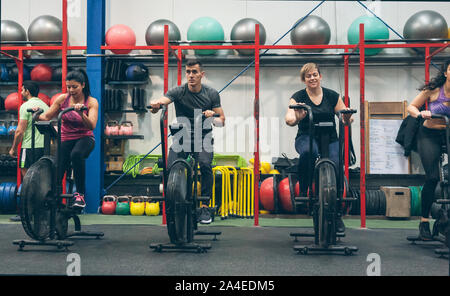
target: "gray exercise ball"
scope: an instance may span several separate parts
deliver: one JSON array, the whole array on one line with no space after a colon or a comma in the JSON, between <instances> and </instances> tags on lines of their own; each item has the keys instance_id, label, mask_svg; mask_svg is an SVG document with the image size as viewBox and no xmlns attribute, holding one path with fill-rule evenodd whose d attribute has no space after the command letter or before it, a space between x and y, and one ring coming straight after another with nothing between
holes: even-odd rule
<instances>
[{"instance_id":1,"label":"gray exercise ball","mask_svg":"<svg viewBox=\"0 0 450 296\"><path fill-rule=\"evenodd\" d=\"M403 30L403 34L406 39L430 39L434 38L445 39L448 37L448 27L447 23L445 19L442 15L437 12L430 10L423 10L425 11L420 11L412 15L406 22Z\"/></svg>"},{"instance_id":2,"label":"gray exercise ball","mask_svg":"<svg viewBox=\"0 0 450 296\"><path fill-rule=\"evenodd\" d=\"M2 20L1 23L1 41L27 41L27 36L25 31L21 25L14 21L10 20Z\"/></svg>"},{"instance_id":3,"label":"gray exercise ball","mask_svg":"<svg viewBox=\"0 0 450 296\"><path fill-rule=\"evenodd\" d=\"M238 21L232 28L230 36L231 40L237 40L254 41L255 33L255 25L259 23L259 32L260 44L265 44L266 38L266 32L264 26L260 22L255 19L251 18L245 18ZM250 49L238 49L239 54L244 55L254 55L254 50ZM244 45L246 44L241 44Z\"/></svg>"},{"instance_id":4,"label":"gray exercise ball","mask_svg":"<svg viewBox=\"0 0 450 296\"><path fill-rule=\"evenodd\" d=\"M330 28L328 24L325 20L320 17L313 15L311 15L306 18L292 30L290 34L291 42L294 45L324 45L329 43L331 38L331 32ZM297 49L298 52L319 52L324 49Z\"/></svg>"},{"instance_id":5,"label":"gray exercise ball","mask_svg":"<svg viewBox=\"0 0 450 296\"><path fill-rule=\"evenodd\" d=\"M147 45L151 46L154 45L164 45L164 26L168 24L169 41L173 40L177 41L181 40L181 35L179 30L177 26L172 21L165 19L160 19L151 23L148 27L145 34L145 38ZM162 50L153 50L153 52L158 53L164 52Z\"/></svg>"},{"instance_id":6,"label":"gray exercise ball","mask_svg":"<svg viewBox=\"0 0 450 296\"><path fill-rule=\"evenodd\" d=\"M49 15L43 15L38 17L32 21L28 28L28 37L29 41L62 41L62 24L61 20L53 16ZM42 50L41 53L50 55L54 55L58 53L57 51L53 50ZM47 44L50 45L60 45L58 44ZM47 45L45 44L38 44L41 45Z\"/></svg>"},{"instance_id":7,"label":"gray exercise ball","mask_svg":"<svg viewBox=\"0 0 450 296\"><path fill-rule=\"evenodd\" d=\"M27 36L25 31L21 25L14 21L10 20L2 20L1 23L1 41L27 41ZM17 45L26 46L26 44L5 44L1 46L12 46ZM11 51L10 54L16 55L18 51Z\"/></svg>"}]
</instances>

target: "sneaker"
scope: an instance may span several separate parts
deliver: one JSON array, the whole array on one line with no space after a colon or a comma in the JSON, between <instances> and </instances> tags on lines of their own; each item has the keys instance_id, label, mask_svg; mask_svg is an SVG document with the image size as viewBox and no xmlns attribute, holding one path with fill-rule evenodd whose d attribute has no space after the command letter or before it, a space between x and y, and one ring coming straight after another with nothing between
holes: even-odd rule
<instances>
[{"instance_id":1,"label":"sneaker","mask_svg":"<svg viewBox=\"0 0 450 296\"><path fill-rule=\"evenodd\" d=\"M84 199L84 195L80 194L76 192L77 193L74 193L71 205L74 208L84 208L86 204Z\"/></svg>"},{"instance_id":2,"label":"sneaker","mask_svg":"<svg viewBox=\"0 0 450 296\"><path fill-rule=\"evenodd\" d=\"M209 224L212 222L212 218L210 210L206 207L201 207L203 208L198 209L198 222L202 224Z\"/></svg>"},{"instance_id":3,"label":"sneaker","mask_svg":"<svg viewBox=\"0 0 450 296\"><path fill-rule=\"evenodd\" d=\"M336 232L339 233L344 233L345 231L345 225L343 220L341 216L339 216L338 218L337 216L336 223Z\"/></svg>"},{"instance_id":4,"label":"sneaker","mask_svg":"<svg viewBox=\"0 0 450 296\"><path fill-rule=\"evenodd\" d=\"M423 240L432 240L432 236L430 230L430 226L429 222L420 222L419 227L419 238Z\"/></svg>"},{"instance_id":5,"label":"sneaker","mask_svg":"<svg viewBox=\"0 0 450 296\"><path fill-rule=\"evenodd\" d=\"M16 215L16 216L11 217L8 219L12 222L20 222L21 220L21 219L20 215Z\"/></svg>"}]
</instances>

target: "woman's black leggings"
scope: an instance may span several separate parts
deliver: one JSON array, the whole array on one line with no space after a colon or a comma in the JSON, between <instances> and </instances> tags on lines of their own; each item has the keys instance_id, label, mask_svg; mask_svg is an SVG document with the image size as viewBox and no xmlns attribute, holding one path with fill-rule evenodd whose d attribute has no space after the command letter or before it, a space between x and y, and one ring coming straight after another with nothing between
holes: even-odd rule
<instances>
[{"instance_id":1,"label":"woman's black leggings","mask_svg":"<svg viewBox=\"0 0 450 296\"><path fill-rule=\"evenodd\" d=\"M421 203L422 217L428 218L430 213L432 204L435 199L435 190L439 180L439 164L442 147L445 139L445 131L443 130L430 129L423 126L420 126L417 138L417 147L425 173L425 183L422 190L421 197Z\"/></svg>"},{"instance_id":2,"label":"woman's black leggings","mask_svg":"<svg viewBox=\"0 0 450 296\"><path fill-rule=\"evenodd\" d=\"M75 186L76 186L76 191L81 194L85 194L85 174L86 176L85 167L85 161L94 148L95 146L95 140L90 137L83 137L83 138L61 142L61 159L60 176L63 176L65 171L71 166L73 170Z\"/></svg>"}]
</instances>

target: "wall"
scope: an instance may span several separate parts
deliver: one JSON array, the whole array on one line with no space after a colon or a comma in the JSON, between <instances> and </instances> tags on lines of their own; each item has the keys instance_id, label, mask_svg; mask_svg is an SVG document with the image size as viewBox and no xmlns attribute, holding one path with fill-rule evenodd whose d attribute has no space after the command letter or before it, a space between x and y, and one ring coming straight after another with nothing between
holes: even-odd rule
<instances>
[{"instance_id":1,"label":"wall","mask_svg":"<svg viewBox=\"0 0 450 296\"><path fill-rule=\"evenodd\" d=\"M216 18L222 25L228 40L234 23L245 17L257 18L265 27L267 34L266 44L271 44L290 29L293 24L317 5L319 1L235 1L197 0L193 1L173 0L168 1L144 0L125 1L121 0L106 1L106 30L112 25L121 23L130 26L136 33L138 45L145 45L145 32L149 24L157 19L164 18L172 20L180 29L183 41L187 39L186 34L190 23L198 17L209 16ZM290 96L302 87L298 74L301 64L285 67L262 67L260 91L261 109L261 159L268 161L284 152L291 157L297 156L292 144L297 129L285 125L283 119ZM254 86L254 70L251 68L221 93L222 104L227 118L227 127L221 130L215 129L216 153L239 154L248 159L252 157L253 145L253 131L252 126ZM397 67L389 66L368 66L366 70L366 101L411 101L417 93L417 88L424 80L424 68L420 66ZM415 12L426 9L435 10L442 14L450 25L450 11L446 2L390 2L370 1L364 3L373 9L384 21L402 35L405 21ZM356 1L327 1L313 13L325 19L331 28L332 36L330 44L347 44L347 30L353 20L367 12ZM26 29L31 21L36 17L43 14L50 14L60 17L61 1L57 0L34 1L28 0L2 1L2 19L11 19L17 21ZM157 116L146 115L141 118L131 113L123 116L133 121L140 134L144 134L146 140L129 140L127 146L127 152L138 154L145 153L160 142ZM86 2L73 0L68 3L72 12L69 18L69 36L71 45L84 45L86 36ZM243 67L220 67L206 66L205 83L219 90L238 73ZM323 86L344 93L343 67L322 67ZM150 70L152 83L147 89L149 100L159 98L163 93L163 67L152 67ZM350 96L352 100L351 107L359 109L359 66L353 65L350 69ZM353 140L359 164L359 116L355 116ZM403 49L386 49L378 55L394 54L405 54ZM176 70L171 68L169 87L176 86ZM278 44L290 44L289 34ZM243 126L247 126L246 133L242 132ZM397 38L391 31L390 38ZM295 51L283 51L283 53L295 53Z\"/></svg>"}]
</instances>

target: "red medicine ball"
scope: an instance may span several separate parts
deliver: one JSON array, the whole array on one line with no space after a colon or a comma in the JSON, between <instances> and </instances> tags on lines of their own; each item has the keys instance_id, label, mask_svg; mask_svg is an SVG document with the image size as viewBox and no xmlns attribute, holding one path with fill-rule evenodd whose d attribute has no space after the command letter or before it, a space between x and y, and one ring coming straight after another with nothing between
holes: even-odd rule
<instances>
[{"instance_id":1,"label":"red medicine ball","mask_svg":"<svg viewBox=\"0 0 450 296\"><path fill-rule=\"evenodd\" d=\"M45 94L41 93L39 93L38 96L41 100L49 106L50 106L51 98Z\"/></svg>"},{"instance_id":2,"label":"red medicine ball","mask_svg":"<svg viewBox=\"0 0 450 296\"><path fill-rule=\"evenodd\" d=\"M15 92L10 94L6 97L6 98L4 102L5 108L5 110L15 110L17 111L19 107L19 96L17 92Z\"/></svg>"},{"instance_id":3,"label":"red medicine ball","mask_svg":"<svg viewBox=\"0 0 450 296\"><path fill-rule=\"evenodd\" d=\"M53 72L53 70L49 65L45 64L38 64L32 69L31 74L31 80L36 81L51 81Z\"/></svg>"}]
</instances>

